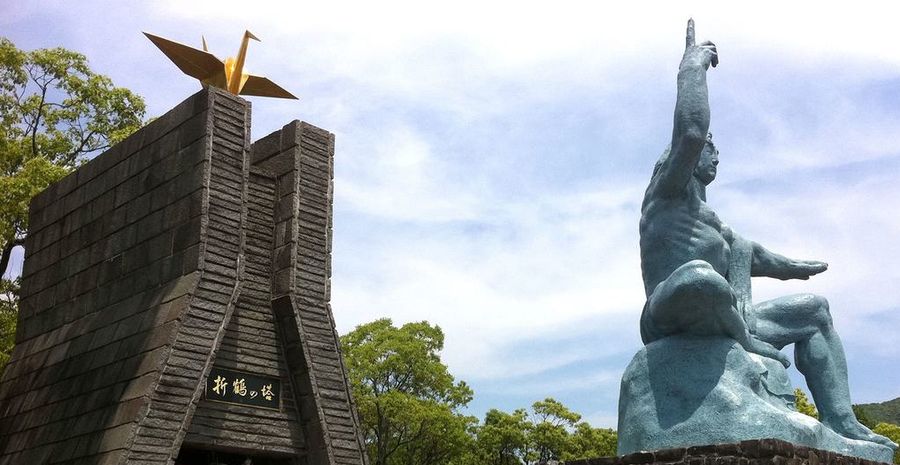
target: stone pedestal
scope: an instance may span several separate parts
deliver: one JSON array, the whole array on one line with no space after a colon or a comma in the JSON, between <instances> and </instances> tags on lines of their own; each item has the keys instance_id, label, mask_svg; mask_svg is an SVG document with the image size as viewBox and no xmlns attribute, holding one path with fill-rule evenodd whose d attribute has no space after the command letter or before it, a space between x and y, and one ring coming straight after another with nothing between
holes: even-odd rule
<instances>
[{"instance_id":1,"label":"stone pedestal","mask_svg":"<svg viewBox=\"0 0 900 465\"><path fill-rule=\"evenodd\" d=\"M891 462L894 450L873 442L845 438L811 417L798 413L793 406L793 390L784 367L775 360L748 353L732 339L724 337L671 336L651 343L640 350L623 374L619 403L618 450L620 454L713 444L735 444L743 441L774 438L794 444L879 462Z\"/></svg>"},{"instance_id":2,"label":"stone pedestal","mask_svg":"<svg viewBox=\"0 0 900 465\"><path fill-rule=\"evenodd\" d=\"M685 448L664 449L651 452L638 452L616 457L606 457L569 461L565 465L632 465L655 464L678 465L879 465L884 462L873 461L808 447L795 445L785 441L774 439L745 440L739 443L696 446Z\"/></svg>"}]
</instances>

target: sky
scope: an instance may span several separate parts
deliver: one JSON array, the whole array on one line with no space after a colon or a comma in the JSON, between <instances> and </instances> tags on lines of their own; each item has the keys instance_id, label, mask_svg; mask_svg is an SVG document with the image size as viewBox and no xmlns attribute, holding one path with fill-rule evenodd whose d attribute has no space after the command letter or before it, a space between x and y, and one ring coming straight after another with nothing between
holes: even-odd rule
<instances>
[{"instance_id":1,"label":"sky","mask_svg":"<svg viewBox=\"0 0 900 465\"><path fill-rule=\"evenodd\" d=\"M716 42L721 63L708 74L714 139L720 152L719 176L708 192L708 202L738 233L786 256L827 261L830 270L807 281L753 280L755 301L803 291L826 295L847 354L853 402L883 402L900 396L900 202L900 33L893 14L874 2L858 1L831 8L819 2L789 4L764 1L738 7L719 2L619 2L615 8L596 2L360 2L178 1L134 2L0 1L0 33L23 49L62 46L86 54L94 70L145 97L149 115L160 115L199 89L141 34L141 30L198 47L203 34L212 52L223 58L235 54L245 28L263 41L250 43L246 70L266 76L300 97L299 101L252 98L254 140L297 118L336 134L332 306L339 333L385 316L397 323L426 320L441 327L447 336L442 358L454 376L470 385L476 394L467 411L481 418L489 407L510 411L552 396L596 426L615 427L619 384L623 370L641 346L637 323L644 300L638 248L639 206L655 161L671 137L676 75L683 48L686 19L695 18L698 39ZM791 369L796 385L805 387L801 376Z\"/></svg>"}]
</instances>

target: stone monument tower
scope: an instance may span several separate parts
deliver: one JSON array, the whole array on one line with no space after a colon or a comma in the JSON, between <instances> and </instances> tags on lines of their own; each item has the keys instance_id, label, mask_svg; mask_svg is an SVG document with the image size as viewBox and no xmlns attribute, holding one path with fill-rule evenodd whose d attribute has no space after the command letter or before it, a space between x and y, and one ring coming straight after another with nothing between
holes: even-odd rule
<instances>
[{"instance_id":1,"label":"stone monument tower","mask_svg":"<svg viewBox=\"0 0 900 465\"><path fill-rule=\"evenodd\" d=\"M334 135L298 120L250 144L250 103L211 87L200 92L38 195L32 202L16 347L0 382L0 464L256 464L283 465L366 464L366 456L330 307L333 154Z\"/></svg>"}]
</instances>

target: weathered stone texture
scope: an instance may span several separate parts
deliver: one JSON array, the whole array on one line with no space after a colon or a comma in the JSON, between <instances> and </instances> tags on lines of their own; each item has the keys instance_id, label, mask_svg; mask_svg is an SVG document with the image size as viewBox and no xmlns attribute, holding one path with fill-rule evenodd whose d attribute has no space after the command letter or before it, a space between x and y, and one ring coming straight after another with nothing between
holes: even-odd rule
<instances>
[{"instance_id":1,"label":"weathered stone texture","mask_svg":"<svg viewBox=\"0 0 900 465\"><path fill-rule=\"evenodd\" d=\"M205 94L187 100L173 110L37 196L32 203L23 278L21 308L15 351L0 383L0 463L113 463L123 456L139 419L149 408L147 395L166 358L182 310L197 278L204 178L209 163L204 149L210 100Z\"/></svg>"},{"instance_id":2,"label":"weathered stone texture","mask_svg":"<svg viewBox=\"0 0 900 465\"><path fill-rule=\"evenodd\" d=\"M254 144L251 153L252 165L262 172L269 172L275 180L273 266L272 281L273 309L284 340L284 348L306 436L310 462L317 463L357 464L365 461L365 452L358 422L339 348L339 342L330 308L331 246L334 136L311 125L295 121Z\"/></svg>"},{"instance_id":3,"label":"weathered stone texture","mask_svg":"<svg viewBox=\"0 0 900 465\"><path fill-rule=\"evenodd\" d=\"M223 92L208 92L212 99L205 126L210 133L206 153L208 169L204 176L205 188L201 202L200 243L197 282L189 303L181 313L180 325L154 390L150 394L149 414L142 418L134 435L134 442L127 456L129 461L166 463L175 458L204 387L205 378L211 368L216 349L224 334L224 328L233 312L241 283L243 265L240 260L243 243L243 201L245 194L249 129L249 104ZM164 413L175 411L183 414L175 417Z\"/></svg>"},{"instance_id":4,"label":"weathered stone texture","mask_svg":"<svg viewBox=\"0 0 900 465\"><path fill-rule=\"evenodd\" d=\"M793 444L777 439L759 439L730 444L720 444L638 452L622 456L604 457L564 462L567 465L638 465L643 464L664 465L883 465L883 463Z\"/></svg>"},{"instance_id":5,"label":"weathered stone texture","mask_svg":"<svg viewBox=\"0 0 900 465\"><path fill-rule=\"evenodd\" d=\"M333 135L307 124L294 122L249 147L249 103L212 88L204 90L37 196L32 203L16 349L0 383L0 464L92 463L172 464L182 445L303 457L308 464L364 464L365 456L329 305ZM282 379L282 409L276 412L202 400L206 378L213 365L253 372Z\"/></svg>"},{"instance_id":6,"label":"weathered stone texture","mask_svg":"<svg viewBox=\"0 0 900 465\"><path fill-rule=\"evenodd\" d=\"M235 309L216 354L215 365L224 368L249 372L281 379L282 386L282 407L280 411L261 411L255 408L217 402L201 399L194 414L184 444L200 446L213 445L233 450L258 450L295 455L305 455L305 439L300 428L299 415L294 401L280 336L271 307L271 262L273 235L274 179L254 172L250 178L245 226L244 277Z\"/></svg>"}]
</instances>

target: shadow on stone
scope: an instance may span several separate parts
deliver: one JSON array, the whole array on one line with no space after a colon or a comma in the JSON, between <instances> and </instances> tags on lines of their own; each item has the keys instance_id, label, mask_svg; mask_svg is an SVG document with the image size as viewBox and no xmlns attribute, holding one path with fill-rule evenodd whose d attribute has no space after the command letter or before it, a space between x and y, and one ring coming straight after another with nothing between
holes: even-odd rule
<instances>
[{"instance_id":1,"label":"shadow on stone","mask_svg":"<svg viewBox=\"0 0 900 465\"><path fill-rule=\"evenodd\" d=\"M649 384L656 407L660 427L669 428L690 419L701 406L704 400L713 392L725 370L726 361L730 346L709 344L708 338L698 338L689 341L690 351L702 354L703 362L699 364L691 360L684 360L665 343L652 343L646 347L646 360L649 376ZM673 384L672 379L683 379L683 383Z\"/></svg>"}]
</instances>

